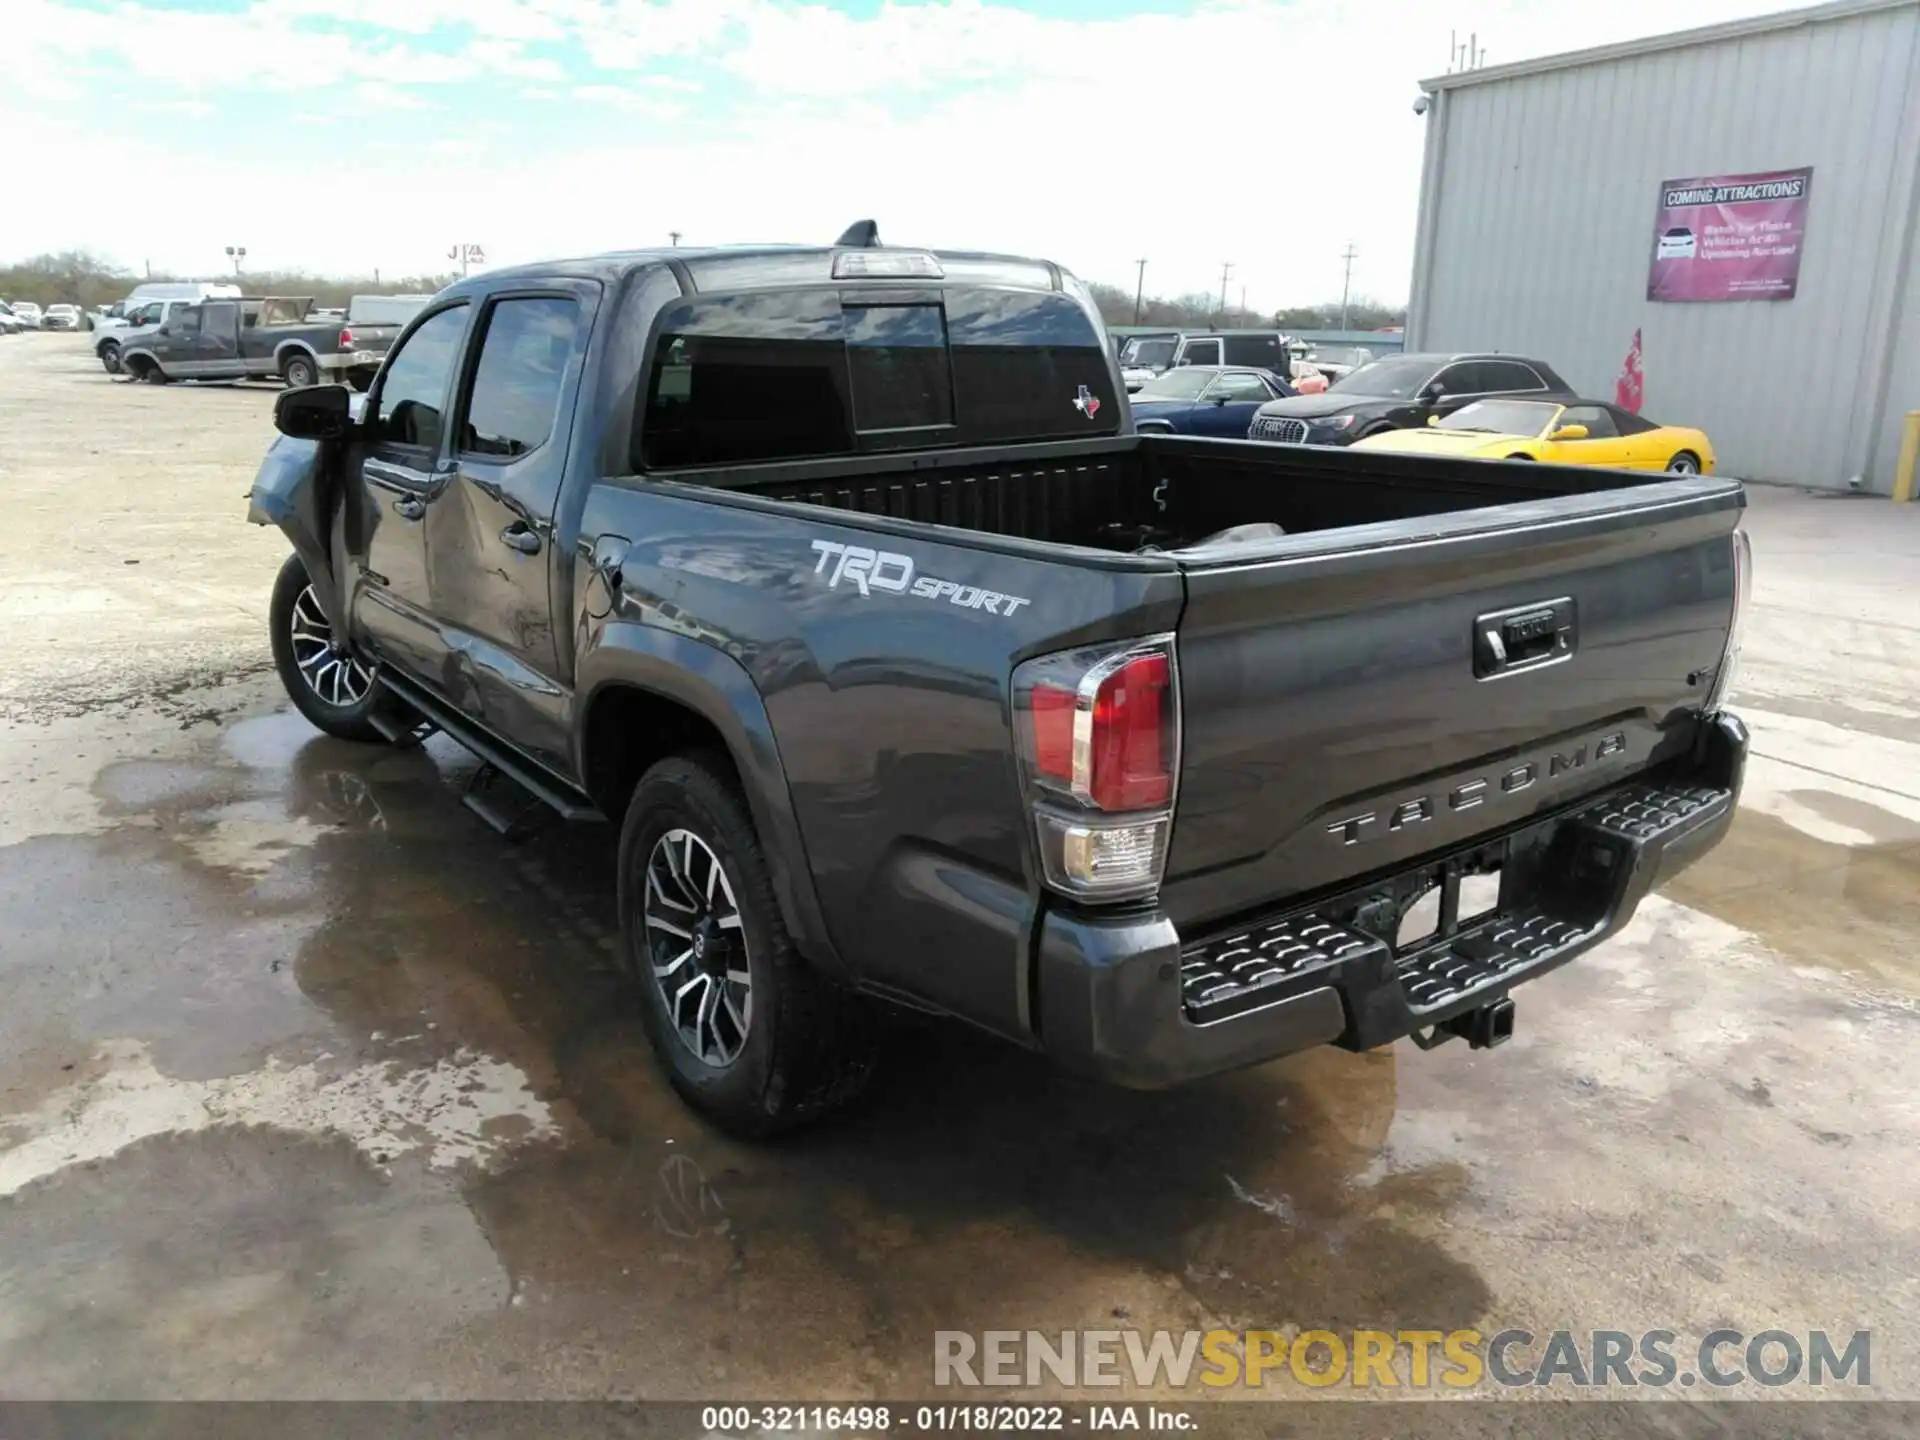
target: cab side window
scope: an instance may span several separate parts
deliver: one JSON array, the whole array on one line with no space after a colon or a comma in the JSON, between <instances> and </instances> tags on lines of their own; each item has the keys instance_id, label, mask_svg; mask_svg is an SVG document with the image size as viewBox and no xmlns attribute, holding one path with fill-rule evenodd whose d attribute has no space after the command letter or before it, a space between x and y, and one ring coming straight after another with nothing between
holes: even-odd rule
<instances>
[{"instance_id":1,"label":"cab side window","mask_svg":"<svg viewBox=\"0 0 1920 1440\"><path fill-rule=\"evenodd\" d=\"M1180 365L1219 365L1221 361L1221 343L1217 338L1189 343L1183 353L1180 361Z\"/></svg>"},{"instance_id":2,"label":"cab side window","mask_svg":"<svg viewBox=\"0 0 1920 1440\"><path fill-rule=\"evenodd\" d=\"M202 312L199 306L187 306L176 309L170 318L169 327L172 335L176 337L191 337L199 335L202 324Z\"/></svg>"},{"instance_id":3,"label":"cab side window","mask_svg":"<svg viewBox=\"0 0 1920 1440\"><path fill-rule=\"evenodd\" d=\"M539 449L549 438L572 349L578 307L573 300L559 297L525 297L500 300L490 309L459 446L462 453L497 458L517 458Z\"/></svg>"},{"instance_id":4,"label":"cab side window","mask_svg":"<svg viewBox=\"0 0 1920 1440\"><path fill-rule=\"evenodd\" d=\"M375 440L437 451L440 445L444 412L468 312L463 303L435 313L406 337L391 355L382 374L373 427Z\"/></svg>"}]
</instances>

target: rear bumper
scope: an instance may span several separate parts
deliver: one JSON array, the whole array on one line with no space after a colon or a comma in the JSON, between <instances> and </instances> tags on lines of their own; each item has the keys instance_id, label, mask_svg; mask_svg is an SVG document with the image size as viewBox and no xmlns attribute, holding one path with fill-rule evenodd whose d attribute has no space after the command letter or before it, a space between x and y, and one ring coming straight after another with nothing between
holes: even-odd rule
<instances>
[{"instance_id":1,"label":"rear bumper","mask_svg":"<svg viewBox=\"0 0 1920 1440\"><path fill-rule=\"evenodd\" d=\"M1055 911L1045 918L1039 946L1039 1020L1045 1048L1062 1066L1136 1088L1159 1088L1328 1043L1366 1050L1435 1027L1504 999L1513 988L1557 968L1606 939L1630 919L1644 896L1710 850L1725 835L1737 805L1748 740L1740 720L1723 714L1706 723L1688 763L1602 791L1559 815L1469 849L1426 861L1355 891L1284 909L1221 933L1185 942L1163 915L1098 921ZM1435 886L1457 898L1460 877L1500 866L1501 896L1494 912L1460 923L1444 898L1440 933L1401 954L1355 923L1364 908Z\"/></svg>"},{"instance_id":2,"label":"rear bumper","mask_svg":"<svg viewBox=\"0 0 1920 1440\"><path fill-rule=\"evenodd\" d=\"M321 355L316 357L318 367L323 372L340 372L358 370L376 370L384 358L384 354L360 350L355 350Z\"/></svg>"}]
</instances>

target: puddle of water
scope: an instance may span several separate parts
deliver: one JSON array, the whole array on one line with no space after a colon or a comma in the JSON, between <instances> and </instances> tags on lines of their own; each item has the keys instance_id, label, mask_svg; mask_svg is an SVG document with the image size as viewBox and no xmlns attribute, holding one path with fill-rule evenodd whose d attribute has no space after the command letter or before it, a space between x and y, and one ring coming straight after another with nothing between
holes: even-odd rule
<instances>
[{"instance_id":1,"label":"puddle of water","mask_svg":"<svg viewBox=\"0 0 1920 1440\"><path fill-rule=\"evenodd\" d=\"M1914 941L1920 933L1920 826L1861 802L1818 792L1797 792L1793 798L1836 830L1862 837L1862 844L1819 837L1781 817L1742 808L1721 847L1663 889L1664 896L1709 914L1756 936L1791 963L1850 973L1909 994L1920 989L1920 956Z\"/></svg>"},{"instance_id":2,"label":"puddle of water","mask_svg":"<svg viewBox=\"0 0 1920 1440\"><path fill-rule=\"evenodd\" d=\"M420 1069L387 1062L342 1070L323 1061L291 1066L271 1061L260 1071L207 1081L173 1079L158 1072L144 1044L122 1040L101 1047L104 1069L47 1097L37 1109L0 1119L0 1195L8 1195L67 1168L99 1161L152 1137L185 1135L210 1128L263 1126L296 1135L345 1138L378 1166L418 1151L430 1170L489 1163L506 1146L558 1136L559 1130L546 1106L528 1091L524 1076L511 1065L466 1052Z\"/></svg>"}]
</instances>

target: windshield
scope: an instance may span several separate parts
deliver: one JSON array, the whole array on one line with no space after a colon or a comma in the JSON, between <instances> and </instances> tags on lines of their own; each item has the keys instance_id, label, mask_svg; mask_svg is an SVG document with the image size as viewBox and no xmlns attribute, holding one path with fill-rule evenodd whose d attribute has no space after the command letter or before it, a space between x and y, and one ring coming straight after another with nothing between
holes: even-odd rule
<instances>
[{"instance_id":1,"label":"windshield","mask_svg":"<svg viewBox=\"0 0 1920 1440\"><path fill-rule=\"evenodd\" d=\"M1171 362L1176 343L1173 339L1133 339L1128 342L1122 356L1123 365L1139 367L1164 368Z\"/></svg>"},{"instance_id":2,"label":"windshield","mask_svg":"<svg viewBox=\"0 0 1920 1440\"><path fill-rule=\"evenodd\" d=\"M1316 348L1309 357L1312 361L1358 368L1371 362L1374 357L1370 351L1361 347L1345 347L1335 346Z\"/></svg>"},{"instance_id":3,"label":"windshield","mask_svg":"<svg viewBox=\"0 0 1920 1440\"><path fill-rule=\"evenodd\" d=\"M1547 403L1507 400L1488 400L1467 405L1437 424L1439 429L1535 437L1551 423L1561 407Z\"/></svg>"},{"instance_id":4,"label":"windshield","mask_svg":"<svg viewBox=\"0 0 1920 1440\"><path fill-rule=\"evenodd\" d=\"M1136 401L1151 400L1189 400L1197 398L1214 376L1211 370L1183 368L1159 376L1146 384L1134 397Z\"/></svg>"},{"instance_id":5,"label":"windshield","mask_svg":"<svg viewBox=\"0 0 1920 1440\"><path fill-rule=\"evenodd\" d=\"M1330 392L1386 398L1411 398L1435 372L1436 367L1433 361L1411 357L1398 357L1372 362L1353 372L1330 387Z\"/></svg>"}]
</instances>

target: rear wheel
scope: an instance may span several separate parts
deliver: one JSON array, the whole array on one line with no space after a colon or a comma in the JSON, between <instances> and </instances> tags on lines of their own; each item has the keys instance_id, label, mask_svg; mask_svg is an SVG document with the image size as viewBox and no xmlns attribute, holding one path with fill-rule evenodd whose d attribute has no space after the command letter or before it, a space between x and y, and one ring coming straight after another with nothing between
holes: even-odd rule
<instances>
[{"instance_id":1,"label":"rear wheel","mask_svg":"<svg viewBox=\"0 0 1920 1440\"><path fill-rule=\"evenodd\" d=\"M743 1137L764 1136L823 1116L860 1092L872 1069L873 1037L862 1003L825 980L798 953L780 915L769 868L738 785L723 758L696 752L670 757L649 768L634 790L622 827L619 857L619 902L623 961L640 983L645 1021L654 1051L682 1100L725 1130Z\"/></svg>"},{"instance_id":2,"label":"rear wheel","mask_svg":"<svg viewBox=\"0 0 1920 1440\"><path fill-rule=\"evenodd\" d=\"M270 602L271 645L277 673L296 708L319 730L342 739L376 742L385 738L372 722L373 713L383 708L396 709L399 704L374 684L371 668L338 638L315 597L310 580L298 556L289 556L277 577Z\"/></svg>"},{"instance_id":3,"label":"rear wheel","mask_svg":"<svg viewBox=\"0 0 1920 1440\"><path fill-rule=\"evenodd\" d=\"M123 367L119 344L112 342L105 342L99 348L98 355L105 370L111 375L117 375L123 372Z\"/></svg>"},{"instance_id":4,"label":"rear wheel","mask_svg":"<svg viewBox=\"0 0 1920 1440\"><path fill-rule=\"evenodd\" d=\"M1683 450L1672 457L1665 468L1670 473L1685 475L1699 474L1701 470L1700 458L1693 452Z\"/></svg>"},{"instance_id":5,"label":"rear wheel","mask_svg":"<svg viewBox=\"0 0 1920 1440\"><path fill-rule=\"evenodd\" d=\"M318 366L312 357L300 352L288 354L282 365L282 376L288 388L304 388L318 384Z\"/></svg>"}]
</instances>

